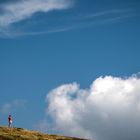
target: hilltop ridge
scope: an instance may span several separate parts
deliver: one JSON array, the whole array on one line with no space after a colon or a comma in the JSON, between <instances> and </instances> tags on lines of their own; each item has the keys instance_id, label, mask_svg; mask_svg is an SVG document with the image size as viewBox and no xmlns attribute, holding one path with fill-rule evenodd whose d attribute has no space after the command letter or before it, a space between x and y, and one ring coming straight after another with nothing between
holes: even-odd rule
<instances>
[{"instance_id":1,"label":"hilltop ridge","mask_svg":"<svg viewBox=\"0 0 140 140\"><path fill-rule=\"evenodd\" d=\"M0 127L0 140L87 140L85 139L79 138L75 138L63 136L55 135L44 134L40 132L36 131L27 130L22 128L17 128L13 127L13 128L4 127Z\"/></svg>"}]
</instances>

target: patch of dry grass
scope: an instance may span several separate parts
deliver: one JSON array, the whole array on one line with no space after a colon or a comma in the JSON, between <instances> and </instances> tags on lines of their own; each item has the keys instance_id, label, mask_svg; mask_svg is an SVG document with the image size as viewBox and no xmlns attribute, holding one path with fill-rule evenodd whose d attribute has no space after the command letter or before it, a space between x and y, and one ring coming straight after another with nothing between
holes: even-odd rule
<instances>
[{"instance_id":1,"label":"patch of dry grass","mask_svg":"<svg viewBox=\"0 0 140 140\"><path fill-rule=\"evenodd\" d=\"M86 139L74 138L69 137L54 135L45 134L35 131L30 131L25 129L19 128L12 128L4 127L0 127L0 140L84 140Z\"/></svg>"}]
</instances>

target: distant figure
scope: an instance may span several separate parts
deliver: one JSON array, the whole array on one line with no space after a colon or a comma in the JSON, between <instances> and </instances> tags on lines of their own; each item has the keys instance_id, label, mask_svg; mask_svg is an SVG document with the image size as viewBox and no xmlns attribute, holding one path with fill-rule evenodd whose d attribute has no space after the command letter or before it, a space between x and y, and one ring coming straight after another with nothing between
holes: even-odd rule
<instances>
[{"instance_id":1,"label":"distant figure","mask_svg":"<svg viewBox=\"0 0 140 140\"><path fill-rule=\"evenodd\" d=\"M9 115L8 120L9 123L8 127L11 127L12 123L12 117L13 116Z\"/></svg>"}]
</instances>

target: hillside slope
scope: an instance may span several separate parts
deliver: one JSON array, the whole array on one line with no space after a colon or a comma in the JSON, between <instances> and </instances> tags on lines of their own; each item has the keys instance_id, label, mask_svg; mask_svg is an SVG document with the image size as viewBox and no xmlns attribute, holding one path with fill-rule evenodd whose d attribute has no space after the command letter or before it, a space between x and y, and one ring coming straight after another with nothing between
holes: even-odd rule
<instances>
[{"instance_id":1,"label":"hillside slope","mask_svg":"<svg viewBox=\"0 0 140 140\"><path fill-rule=\"evenodd\" d=\"M51 135L45 134L35 131L30 131L25 129L19 128L12 128L4 127L0 127L0 140L84 140L86 139L74 138L68 137L55 135Z\"/></svg>"}]
</instances>

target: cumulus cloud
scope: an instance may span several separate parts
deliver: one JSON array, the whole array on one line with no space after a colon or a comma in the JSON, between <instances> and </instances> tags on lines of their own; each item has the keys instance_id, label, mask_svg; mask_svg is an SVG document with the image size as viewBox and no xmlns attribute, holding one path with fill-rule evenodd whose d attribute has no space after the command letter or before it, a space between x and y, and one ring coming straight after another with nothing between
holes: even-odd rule
<instances>
[{"instance_id":1,"label":"cumulus cloud","mask_svg":"<svg viewBox=\"0 0 140 140\"><path fill-rule=\"evenodd\" d=\"M0 110L1 113L4 114L9 114L18 109L22 109L25 108L27 101L22 99L17 99L11 102L8 102L2 105L2 106Z\"/></svg>"},{"instance_id":2,"label":"cumulus cloud","mask_svg":"<svg viewBox=\"0 0 140 140\"><path fill-rule=\"evenodd\" d=\"M59 132L62 134L67 135L88 138L92 140L133 140L131 139L140 140L140 134L139 132L140 128L140 79L135 75L128 78L124 78L108 76L98 78L92 83L88 89L81 89L79 84L75 83L62 85L52 90L47 94L46 101L48 105L46 111L46 118L49 118L49 121L45 121L40 124L45 131L45 129L49 130L47 124L50 128L50 119L51 121L51 126L52 131Z\"/></svg>"},{"instance_id":3,"label":"cumulus cloud","mask_svg":"<svg viewBox=\"0 0 140 140\"><path fill-rule=\"evenodd\" d=\"M70 7L72 3L72 0L19 0L9 3L1 4L0 7L1 11L2 11L0 15L0 27L3 28L8 26L12 24L28 18L32 16L34 14L38 12L47 12L53 10L58 10L65 9Z\"/></svg>"}]
</instances>

